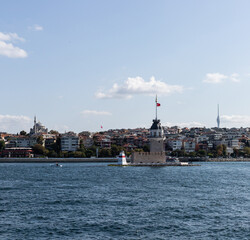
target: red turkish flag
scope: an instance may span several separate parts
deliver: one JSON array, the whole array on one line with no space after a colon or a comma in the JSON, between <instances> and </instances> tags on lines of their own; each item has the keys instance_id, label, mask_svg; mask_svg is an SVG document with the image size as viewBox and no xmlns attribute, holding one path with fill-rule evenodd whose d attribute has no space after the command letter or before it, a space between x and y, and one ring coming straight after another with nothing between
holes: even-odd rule
<instances>
[{"instance_id":1,"label":"red turkish flag","mask_svg":"<svg viewBox=\"0 0 250 240\"><path fill-rule=\"evenodd\" d=\"M161 106L161 104L159 103L157 103L157 107Z\"/></svg>"}]
</instances>

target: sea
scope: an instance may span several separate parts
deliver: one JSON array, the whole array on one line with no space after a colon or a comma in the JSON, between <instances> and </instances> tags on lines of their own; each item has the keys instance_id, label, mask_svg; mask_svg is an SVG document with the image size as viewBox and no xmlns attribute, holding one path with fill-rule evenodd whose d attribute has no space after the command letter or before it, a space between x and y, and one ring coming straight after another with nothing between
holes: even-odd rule
<instances>
[{"instance_id":1,"label":"sea","mask_svg":"<svg viewBox=\"0 0 250 240\"><path fill-rule=\"evenodd\" d=\"M239 240L250 239L250 162L212 162L193 167L112 167L105 163L63 163L63 167L57 167L48 163L0 163L0 240L56 239L65 240L79 239L84 240L129 239L133 240L142 239L203 239L241 239Z\"/></svg>"}]
</instances>

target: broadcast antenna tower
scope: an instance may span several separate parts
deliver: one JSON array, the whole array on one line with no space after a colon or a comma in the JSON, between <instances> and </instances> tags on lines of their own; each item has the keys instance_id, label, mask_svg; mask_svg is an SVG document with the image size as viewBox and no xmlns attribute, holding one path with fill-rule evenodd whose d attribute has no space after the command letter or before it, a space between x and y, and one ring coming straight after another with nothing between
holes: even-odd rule
<instances>
[{"instance_id":1,"label":"broadcast antenna tower","mask_svg":"<svg viewBox=\"0 0 250 240\"><path fill-rule=\"evenodd\" d=\"M217 127L220 128L220 121L219 108L219 103L218 105L218 110L217 123Z\"/></svg>"}]
</instances>

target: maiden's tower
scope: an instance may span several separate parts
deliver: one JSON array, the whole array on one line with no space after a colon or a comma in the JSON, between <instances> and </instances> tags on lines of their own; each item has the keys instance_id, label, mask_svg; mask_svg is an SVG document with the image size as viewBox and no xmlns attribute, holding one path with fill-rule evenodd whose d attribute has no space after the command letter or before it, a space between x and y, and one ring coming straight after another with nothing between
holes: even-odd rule
<instances>
[{"instance_id":1,"label":"maiden's tower","mask_svg":"<svg viewBox=\"0 0 250 240\"><path fill-rule=\"evenodd\" d=\"M157 118L157 109L160 105L161 104L157 102L157 96L155 101L156 107L156 117L153 121L152 125L150 129L150 139L149 137L150 145L150 152L136 152L132 153L131 162L132 163L136 164L140 164L147 163L147 164L152 163L152 164L157 163L165 163L166 159L164 143L165 138L164 137L164 133L163 129L161 125L160 119Z\"/></svg>"}]
</instances>

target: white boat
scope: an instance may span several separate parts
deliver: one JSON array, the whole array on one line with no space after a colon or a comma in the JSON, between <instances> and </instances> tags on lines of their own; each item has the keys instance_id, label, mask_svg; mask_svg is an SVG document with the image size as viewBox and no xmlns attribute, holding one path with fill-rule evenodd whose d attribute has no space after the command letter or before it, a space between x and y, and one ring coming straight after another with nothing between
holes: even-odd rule
<instances>
[{"instance_id":1,"label":"white boat","mask_svg":"<svg viewBox=\"0 0 250 240\"><path fill-rule=\"evenodd\" d=\"M58 163L54 163L56 164L49 164L51 165L49 166L60 167L64 166Z\"/></svg>"}]
</instances>

